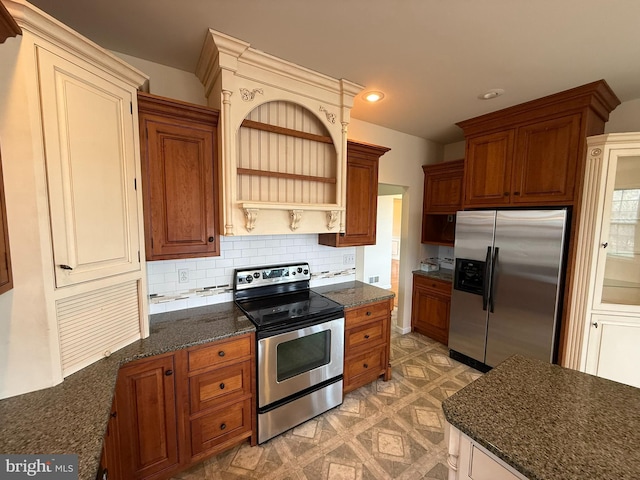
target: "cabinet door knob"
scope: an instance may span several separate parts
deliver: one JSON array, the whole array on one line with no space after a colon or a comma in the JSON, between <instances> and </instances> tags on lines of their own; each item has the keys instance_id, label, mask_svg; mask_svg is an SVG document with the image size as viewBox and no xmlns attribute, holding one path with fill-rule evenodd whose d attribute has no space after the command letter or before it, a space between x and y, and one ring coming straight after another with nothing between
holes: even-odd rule
<instances>
[{"instance_id":1,"label":"cabinet door knob","mask_svg":"<svg viewBox=\"0 0 640 480\"><path fill-rule=\"evenodd\" d=\"M597 322L593 322L592 325L596 328L598 328L598 324Z\"/></svg>"},{"instance_id":2,"label":"cabinet door knob","mask_svg":"<svg viewBox=\"0 0 640 480\"><path fill-rule=\"evenodd\" d=\"M213 236L209 236L211 237L208 237L208 242L211 243L214 241L214 237Z\"/></svg>"},{"instance_id":3,"label":"cabinet door knob","mask_svg":"<svg viewBox=\"0 0 640 480\"><path fill-rule=\"evenodd\" d=\"M116 413L115 411L111 413L110 416L112 418L116 418L117 416L117 411Z\"/></svg>"},{"instance_id":4,"label":"cabinet door knob","mask_svg":"<svg viewBox=\"0 0 640 480\"><path fill-rule=\"evenodd\" d=\"M363 365L364 368L368 368L368 364L366 363L364 364Z\"/></svg>"},{"instance_id":5,"label":"cabinet door knob","mask_svg":"<svg viewBox=\"0 0 640 480\"><path fill-rule=\"evenodd\" d=\"M372 313L369 311L367 311L366 314L367 316L371 316Z\"/></svg>"},{"instance_id":6,"label":"cabinet door knob","mask_svg":"<svg viewBox=\"0 0 640 480\"><path fill-rule=\"evenodd\" d=\"M364 337L366 339L370 338L371 337L367 334L365 334Z\"/></svg>"},{"instance_id":7,"label":"cabinet door knob","mask_svg":"<svg viewBox=\"0 0 640 480\"><path fill-rule=\"evenodd\" d=\"M602 245L602 247L606 249L608 246L608 242L604 242Z\"/></svg>"},{"instance_id":8,"label":"cabinet door knob","mask_svg":"<svg viewBox=\"0 0 640 480\"><path fill-rule=\"evenodd\" d=\"M224 423L223 422L220 426L220 430L225 430L226 428L226 424Z\"/></svg>"},{"instance_id":9,"label":"cabinet door knob","mask_svg":"<svg viewBox=\"0 0 640 480\"><path fill-rule=\"evenodd\" d=\"M219 387L221 390L225 388L225 384L224 383L220 383Z\"/></svg>"},{"instance_id":10,"label":"cabinet door knob","mask_svg":"<svg viewBox=\"0 0 640 480\"><path fill-rule=\"evenodd\" d=\"M169 369L167 370L166 370L164 374L166 375L164 376L171 376L173 374L173 370Z\"/></svg>"},{"instance_id":11,"label":"cabinet door knob","mask_svg":"<svg viewBox=\"0 0 640 480\"><path fill-rule=\"evenodd\" d=\"M225 356L225 352L223 351L219 351L218 354L220 357L224 357Z\"/></svg>"}]
</instances>

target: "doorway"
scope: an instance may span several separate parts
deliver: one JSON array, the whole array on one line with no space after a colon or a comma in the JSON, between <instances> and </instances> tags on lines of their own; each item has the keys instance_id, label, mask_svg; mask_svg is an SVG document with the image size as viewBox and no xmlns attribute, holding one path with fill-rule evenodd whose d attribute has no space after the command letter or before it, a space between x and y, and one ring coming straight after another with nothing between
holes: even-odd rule
<instances>
[{"instance_id":1,"label":"doorway","mask_svg":"<svg viewBox=\"0 0 640 480\"><path fill-rule=\"evenodd\" d=\"M405 188L401 186L384 184L378 184L378 202L376 240L376 244L364 247L363 276L361 281L393 291L395 295L395 307L398 306L399 292L400 258L402 244L401 240L402 212L402 200Z\"/></svg>"}]
</instances>

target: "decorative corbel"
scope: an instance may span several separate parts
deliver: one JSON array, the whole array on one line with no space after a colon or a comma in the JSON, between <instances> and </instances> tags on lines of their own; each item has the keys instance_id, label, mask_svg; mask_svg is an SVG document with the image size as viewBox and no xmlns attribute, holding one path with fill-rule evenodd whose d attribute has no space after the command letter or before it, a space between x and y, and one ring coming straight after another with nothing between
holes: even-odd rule
<instances>
[{"instance_id":1,"label":"decorative corbel","mask_svg":"<svg viewBox=\"0 0 640 480\"><path fill-rule=\"evenodd\" d=\"M257 93L262 94L263 94L263 90L261 89L255 89L251 90L244 88L240 88L239 90L243 101L253 101Z\"/></svg>"},{"instance_id":2,"label":"decorative corbel","mask_svg":"<svg viewBox=\"0 0 640 480\"><path fill-rule=\"evenodd\" d=\"M335 227L339 217L339 210L331 210L326 212L327 218L327 227L330 231L331 230Z\"/></svg>"},{"instance_id":3,"label":"decorative corbel","mask_svg":"<svg viewBox=\"0 0 640 480\"><path fill-rule=\"evenodd\" d=\"M290 227L292 231L295 231L299 226L299 224L302 218L303 210L291 210L289 211L290 215Z\"/></svg>"},{"instance_id":4,"label":"decorative corbel","mask_svg":"<svg viewBox=\"0 0 640 480\"><path fill-rule=\"evenodd\" d=\"M336 114L330 112L325 108L326 107L320 106L319 110L324 113L327 119L330 123L335 124L336 120Z\"/></svg>"},{"instance_id":5,"label":"decorative corbel","mask_svg":"<svg viewBox=\"0 0 640 480\"><path fill-rule=\"evenodd\" d=\"M245 208L243 209L245 216L245 227L250 233L255 227L255 225L259 211L259 209L251 208Z\"/></svg>"}]
</instances>

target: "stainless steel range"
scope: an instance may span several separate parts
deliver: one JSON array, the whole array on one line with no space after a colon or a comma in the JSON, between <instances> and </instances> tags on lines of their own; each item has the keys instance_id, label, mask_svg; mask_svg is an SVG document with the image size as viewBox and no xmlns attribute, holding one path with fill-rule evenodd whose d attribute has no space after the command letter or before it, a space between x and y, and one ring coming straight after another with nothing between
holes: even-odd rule
<instances>
[{"instance_id":1,"label":"stainless steel range","mask_svg":"<svg viewBox=\"0 0 640 480\"><path fill-rule=\"evenodd\" d=\"M311 275L308 263L295 264L239 269L234 272L234 294L235 302L256 326L257 350L257 391L258 443L262 443L277 435L342 403L343 399L344 322L344 311L341 305L311 290L310 284Z\"/></svg>"}]
</instances>

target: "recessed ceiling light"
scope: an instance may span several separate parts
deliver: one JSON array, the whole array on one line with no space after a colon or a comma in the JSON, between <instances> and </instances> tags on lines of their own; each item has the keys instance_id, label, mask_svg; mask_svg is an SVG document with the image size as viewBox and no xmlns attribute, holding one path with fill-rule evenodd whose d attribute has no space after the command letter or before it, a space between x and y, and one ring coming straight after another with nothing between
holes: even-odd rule
<instances>
[{"instance_id":1,"label":"recessed ceiling light","mask_svg":"<svg viewBox=\"0 0 640 480\"><path fill-rule=\"evenodd\" d=\"M479 95L478 96L479 99L484 100L488 100L493 99L502 95L505 93L504 89L491 89Z\"/></svg>"},{"instance_id":2,"label":"recessed ceiling light","mask_svg":"<svg viewBox=\"0 0 640 480\"><path fill-rule=\"evenodd\" d=\"M384 98L384 94L382 92L378 91L369 91L364 94L364 99L369 102L374 103L379 101L383 99Z\"/></svg>"}]
</instances>

